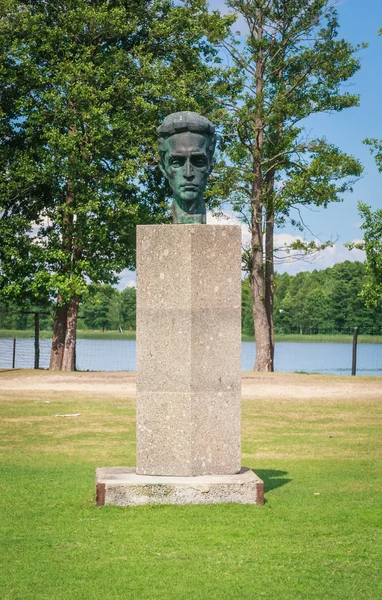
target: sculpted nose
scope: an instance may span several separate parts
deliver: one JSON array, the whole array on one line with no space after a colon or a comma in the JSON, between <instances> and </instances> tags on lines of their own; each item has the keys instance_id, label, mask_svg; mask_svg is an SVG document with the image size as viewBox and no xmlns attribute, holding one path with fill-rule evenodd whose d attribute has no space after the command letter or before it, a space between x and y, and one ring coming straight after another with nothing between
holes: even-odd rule
<instances>
[{"instance_id":1,"label":"sculpted nose","mask_svg":"<svg viewBox=\"0 0 382 600\"><path fill-rule=\"evenodd\" d=\"M190 178L193 177L193 169L191 163L189 159L187 159L185 165L185 176L186 178Z\"/></svg>"}]
</instances>

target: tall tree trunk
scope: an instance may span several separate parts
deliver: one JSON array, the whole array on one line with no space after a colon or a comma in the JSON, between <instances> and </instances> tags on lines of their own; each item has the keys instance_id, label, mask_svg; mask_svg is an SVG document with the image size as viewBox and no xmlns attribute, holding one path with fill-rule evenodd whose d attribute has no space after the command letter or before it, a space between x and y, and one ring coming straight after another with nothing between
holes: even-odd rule
<instances>
[{"instance_id":1,"label":"tall tree trunk","mask_svg":"<svg viewBox=\"0 0 382 600\"><path fill-rule=\"evenodd\" d=\"M270 371L274 372L274 350L275 346L274 335L274 329L273 312L275 285L274 258L274 232L275 226L274 203L274 192L275 176L272 169L266 176L265 186L266 200L265 220L266 224L265 237L265 303L269 329L269 339L271 354L271 358L272 362Z\"/></svg>"},{"instance_id":2,"label":"tall tree trunk","mask_svg":"<svg viewBox=\"0 0 382 600\"><path fill-rule=\"evenodd\" d=\"M253 316L256 341L256 357L254 367L254 371L273 371L273 358L270 327L266 304L266 288L265 284L266 270L263 233L263 212L264 208L263 197L263 176L262 169L264 138L264 121L262 112L258 111L254 118L255 134L255 141L252 154L253 158L252 170L253 176L251 194L251 238L251 285L253 300ZM263 52L259 47L256 63L256 96L261 99L264 84L263 59ZM249 33L260 41L263 37L263 14L260 8L257 15L257 28Z\"/></svg>"},{"instance_id":3,"label":"tall tree trunk","mask_svg":"<svg viewBox=\"0 0 382 600\"><path fill-rule=\"evenodd\" d=\"M65 274L71 276L74 265L75 254L73 240L73 219L72 206L74 201L73 186L72 178L68 178L66 182L65 203L63 218L62 248L65 256L62 269ZM73 371L75 368L75 357L76 329L78 310L78 297L73 297L70 302L66 304L64 349L61 366L61 370L68 371ZM71 124L68 128L68 136L72 136L76 131L76 127ZM67 106L72 114L73 111L73 103L70 99ZM73 157L69 155L69 164L73 163Z\"/></svg>"},{"instance_id":4,"label":"tall tree trunk","mask_svg":"<svg viewBox=\"0 0 382 600\"><path fill-rule=\"evenodd\" d=\"M273 367L271 339L266 302L266 284L264 256L263 213L263 206L262 202L263 186L260 154L253 160L253 169L255 176L252 185L252 193L253 197L252 206L251 241L251 285L253 300L253 316L256 341L256 357L254 367L254 371L272 371Z\"/></svg>"},{"instance_id":5,"label":"tall tree trunk","mask_svg":"<svg viewBox=\"0 0 382 600\"><path fill-rule=\"evenodd\" d=\"M253 298L253 316L256 339L256 358L254 366L254 371L272 371L273 364L272 359L272 350L270 340L269 322L266 307L266 295L263 256L263 238L262 215L262 206L257 206L255 211L253 211L252 228L252 254L251 277L251 286Z\"/></svg>"},{"instance_id":6,"label":"tall tree trunk","mask_svg":"<svg viewBox=\"0 0 382 600\"><path fill-rule=\"evenodd\" d=\"M62 365L64 353L65 340L67 317L67 305L60 305L61 297L60 294L57 299L57 303L56 314L55 314L53 331L51 353L49 370L62 370Z\"/></svg>"},{"instance_id":7,"label":"tall tree trunk","mask_svg":"<svg viewBox=\"0 0 382 600\"><path fill-rule=\"evenodd\" d=\"M267 316L269 340L271 359L271 366L269 370L273 372L274 370L274 349L275 345L274 338L273 308L274 300L274 291L275 287L274 280L274 213L272 208L267 208L266 215L265 249L265 305Z\"/></svg>"},{"instance_id":8,"label":"tall tree trunk","mask_svg":"<svg viewBox=\"0 0 382 600\"><path fill-rule=\"evenodd\" d=\"M57 370L71 371L75 369L75 358L76 332L79 302L79 298L75 295L70 302L60 306L62 299L59 293L57 303L57 307L54 325L50 365L50 369ZM77 260L80 254L78 248L77 240L74 239L73 230L74 219L73 216L73 205L75 198L73 191L73 180L69 177L66 182L65 201L63 211L62 234L62 249L64 254L64 258L61 265L61 272L67 276L71 277ZM68 136L72 136L76 131L76 126L70 125L68 128ZM68 104L69 111L73 114L74 110L73 102L69 99ZM69 163L73 163L73 156L69 156Z\"/></svg>"},{"instance_id":9,"label":"tall tree trunk","mask_svg":"<svg viewBox=\"0 0 382 600\"><path fill-rule=\"evenodd\" d=\"M62 371L75 371L75 357L76 337L77 319L78 315L79 299L78 297L74 297L69 304L67 308L66 330L64 350L62 365Z\"/></svg>"}]
</instances>

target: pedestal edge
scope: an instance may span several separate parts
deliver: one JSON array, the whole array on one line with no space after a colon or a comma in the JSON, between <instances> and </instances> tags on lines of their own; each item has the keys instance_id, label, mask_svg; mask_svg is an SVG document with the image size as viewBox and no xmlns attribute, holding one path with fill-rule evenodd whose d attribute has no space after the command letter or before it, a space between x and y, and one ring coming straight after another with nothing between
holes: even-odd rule
<instances>
[{"instance_id":1,"label":"pedestal edge","mask_svg":"<svg viewBox=\"0 0 382 600\"><path fill-rule=\"evenodd\" d=\"M101 467L96 469L96 505L136 506L152 504L165 504L172 505L237 503L244 504L264 504L264 483L254 472L244 466L239 473L234 475L207 475L192 477L177 477L142 475L137 474L135 468L129 467Z\"/></svg>"}]
</instances>

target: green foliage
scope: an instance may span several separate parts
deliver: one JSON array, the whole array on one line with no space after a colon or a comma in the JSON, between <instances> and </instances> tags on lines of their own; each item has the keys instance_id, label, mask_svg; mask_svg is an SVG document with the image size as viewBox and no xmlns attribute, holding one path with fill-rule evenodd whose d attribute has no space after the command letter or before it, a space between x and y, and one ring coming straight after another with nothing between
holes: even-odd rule
<instances>
[{"instance_id":1,"label":"green foliage","mask_svg":"<svg viewBox=\"0 0 382 600\"><path fill-rule=\"evenodd\" d=\"M136 287L129 287L121 292L120 297L121 302L120 307L120 319L121 325L124 329L135 330L136 326Z\"/></svg>"},{"instance_id":2,"label":"green foliage","mask_svg":"<svg viewBox=\"0 0 382 600\"><path fill-rule=\"evenodd\" d=\"M362 171L361 163L355 158L342 152L324 138L309 139L307 119L310 115L322 112L337 112L359 105L359 95L341 91L341 85L355 74L361 65L354 55L360 48L338 38L338 16L328 0L267 2L263 0L229 0L228 5L243 17L249 29L248 36L236 36L223 44L233 58L233 67L221 78L222 92L226 93L231 79L235 82L231 102L226 108L225 131L223 146L231 165L224 169L226 177L217 184L222 194L231 199L235 210L243 214L250 225L253 211L253 182L259 175L264 213L264 231L267 225L265 215L267 206L275 212L277 225L282 225L288 219L300 229L304 226L296 208L301 205L327 206L330 202L339 201ZM255 172L254 161L260 162L261 174ZM222 93L222 105L226 104Z\"/></svg>"},{"instance_id":3,"label":"green foliage","mask_svg":"<svg viewBox=\"0 0 382 600\"><path fill-rule=\"evenodd\" d=\"M119 310L116 315L114 314L115 303L118 307L119 301L117 290L108 285L98 285L93 288L91 297L85 303L80 314L83 316L84 323L88 329L100 329L104 330L111 329L117 329L119 324Z\"/></svg>"},{"instance_id":4,"label":"green foliage","mask_svg":"<svg viewBox=\"0 0 382 600\"><path fill-rule=\"evenodd\" d=\"M293 334L346 333L351 334L354 327L359 327L360 334L382 334L382 306L377 304L366 307L364 300L365 294L362 290L375 289L374 284L370 286L371 275L368 265L358 262L345 261L327 269L310 272L301 272L294 276L287 274L276 274L275 282L274 321L276 334ZM79 330L90 329L99 331L104 329L116 332L121 328L125 331L135 330L136 316L136 288L127 288L121 292L107 285L94 285L90 287L91 295L80 305ZM9 300L0 298L0 329L33 329L33 316L20 314L22 310L35 310L29 303L22 306ZM244 336L253 336L254 330L252 306L252 295L248 277L242 281L242 332ZM49 328L52 322L50 317L41 315L40 320L41 329ZM113 338L120 339L121 333L112 333Z\"/></svg>"},{"instance_id":5,"label":"green foliage","mask_svg":"<svg viewBox=\"0 0 382 600\"><path fill-rule=\"evenodd\" d=\"M350 333L354 327L359 327L360 333L380 333L382 329L382 311L365 308L360 292L367 278L367 271L364 263L345 261L325 270L309 272L302 272L293 277L285 274L278 277L276 283L275 306L275 331L282 333L301 332L305 333L336 332ZM279 279L284 279L283 285L279 286Z\"/></svg>"},{"instance_id":6,"label":"green foliage","mask_svg":"<svg viewBox=\"0 0 382 600\"><path fill-rule=\"evenodd\" d=\"M368 281L364 284L361 294L367 306L371 308L382 308L382 209L378 209L373 212L370 207L361 202L358 205L360 215L364 219L361 227L364 231L364 242L347 244L349 249L356 248L364 250L366 254L366 268L368 275Z\"/></svg>"},{"instance_id":7,"label":"green foliage","mask_svg":"<svg viewBox=\"0 0 382 600\"><path fill-rule=\"evenodd\" d=\"M121 292L109 285L93 284L88 287L86 298L80 306L79 313L78 328L80 332L84 330L112 331L116 332L121 328L126 331L135 330L136 322L136 288L127 288ZM34 316L25 314L24 311L30 311L39 310L47 313L51 307L39 307L27 301L21 303L0 295L0 329L9 330L19 330L16 336L20 336L20 331L34 329ZM52 316L40 314L40 329L50 330L53 323ZM113 334L116 339L120 339L120 334Z\"/></svg>"},{"instance_id":8,"label":"green foliage","mask_svg":"<svg viewBox=\"0 0 382 600\"><path fill-rule=\"evenodd\" d=\"M51 306L40 306L34 305L27 301L23 302L18 302L0 295L0 329L11 330L17 330L16 338L20 336L20 331L30 330L34 330L34 314L29 314L35 311L40 312L39 321L40 329L50 329L53 322L53 314L49 314L51 310ZM32 332L31 337L35 334Z\"/></svg>"},{"instance_id":9,"label":"green foliage","mask_svg":"<svg viewBox=\"0 0 382 600\"><path fill-rule=\"evenodd\" d=\"M252 294L250 284L248 278L247 278L242 281L242 333L245 335L252 336L254 332L254 327L252 305Z\"/></svg>"},{"instance_id":10,"label":"green foliage","mask_svg":"<svg viewBox=\"0 0 382 600\"><path fill-rule=\"evenodd\" d=\"M366 253L366 264L370 279L365 285L362 291L362 295L367 305L371 307L381 306L382 300L382 208L372 212L369 206L363 203L359 203L359 212L364 221L361 227L364 231L364 241L359 244L348 244L349 248L356 247L363 249ZM382 141L374 138L363 140L370 148L371 152L375 159L379 171L382 172ZM382 36L382 28L378 33Z\"/></svg>"},{"instance_id":11,"label":"green foliage","mask_svg":"<svg viewBox=\"0 0 382 600\"><path fill-rule=\"evenodd\" d=\"M83 321L84 327L93 330L111 330L116 331L120 329L127 330L135 330L136 322L136 288L127 288L121 292L107 285L98 285L96 286L91 286L91 295L80 308L81 324Z\"/></svg>"},{"instance_id":12,"label":"green foliage","mask_svg":"<svg viewBox=\"0 0 382 600\"><path fill-rule=\"evenodd\" d=\"M45 0L0 0L0 140L0 236L4 240L0 252L0 289L10 297L26 297L42 303L58 295L63 303L85 294L89 282L111 284L116 282L118 273L135 262L135 227L137 223L162 221L168 218L165 188L156 165L156 126L169 112L182 109L198 110L208 115L216 105L212 82L215 72L214 62L219 60L211 41L224 36L232 17L220 18L218 14L208 15L205 0L174 1L170 0L110 1L67 0L59 3Z\"/></svg>"},{"instance_id":13,"label":"green foliage","mask_svg":"<svg viewBox=\"0 0 382 600\"><path fill-rule=\"evenodd\" d=\"M362 263L346 261L327 269L310 272L301 272L294 276L287 274L276 274L275 285L274 320L275 334L287 334L352 333L353 327L358 327L361 334L382 334L382 307L372 306L366 307L361 294L361 289L370 289L370 277L368 267ZM244 300L248 296L249 280L245 280L243 284L243 312L242 316L243 328L243 334L253 334L253 325L244 329L244 324L250 321L252 310L252 303Z\"/></svg>"},{"instance_id":14,"label":"green foliage","mask_svg":"<svg viewBox=\"0 0 382 600\"><path fill-rule=\"evenodd\" d=\"M300 206L327 207L329 203L341 201L343 193L352 189L352 185L363 172L359 161L322 137L312 139L309 132L309 116L324 112L338 112L359 105L358 95L342 90L342 85L358 71L361 62L354 55L363 46L353 46L345 40L338 38L338 18L330 0L280 0L276 2L265 0L228 0L227 4L244 20L246 35L237 34L221 44L230 55L230 66L222 73L220 90L224 127L224 134L220 148L228 159L225 164L220 162L215 179L215 192L232 203L233 209L240 215L251 231L251 241L243 259L250 276L255 311L254 318L257 340L255 370L273 371L273 309L274 283L274 231L288 222L302 231L305 226L300 210ZM331 244L330 239L317 243L298 243L300 252L313 254Z\"/></svg>"},{"instance_id":15,"label":"green foliage","mask_svg":"<svg viewBox=\"0 0 382 600\"><path fill-rule=\"evenodd\" d=\"M374 158L379 171L382 172L382 141L378 139L374 138L368 138L364 140L364 143L370 147L370 151Z\"/></svg>"}]
</instances>

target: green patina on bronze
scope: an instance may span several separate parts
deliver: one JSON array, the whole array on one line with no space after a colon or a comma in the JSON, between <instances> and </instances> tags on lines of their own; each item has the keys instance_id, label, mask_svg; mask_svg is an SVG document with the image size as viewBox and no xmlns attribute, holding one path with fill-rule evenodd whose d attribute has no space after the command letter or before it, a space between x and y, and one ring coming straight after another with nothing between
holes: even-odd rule
<instances>
[{"instance_id":1,"label":"green patina on bronze","mask_svg":"<svg viewBox=\"0 0 382 600\"><path fill-rule=\"evenodd\" d=\"M203 195L208 177L212 170L214 149L216 142L215 127L209 120L193 112L185 111L171 114L165 118L162 124L157 130L159 140L160 166L162 172L167 179L172 190L174 198L172 209L173 222L186 224L199 223L206 224L206 209Z\"/></svg>"}]
</instances>

